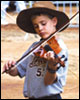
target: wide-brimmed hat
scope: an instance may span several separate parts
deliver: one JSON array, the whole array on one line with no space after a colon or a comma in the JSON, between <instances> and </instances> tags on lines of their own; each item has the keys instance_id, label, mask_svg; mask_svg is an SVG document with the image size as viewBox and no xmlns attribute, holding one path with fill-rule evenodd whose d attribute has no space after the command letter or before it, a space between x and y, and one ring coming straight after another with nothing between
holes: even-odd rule
<instances>
[{"instance_id":1,"label":"wide-brimmed hat","mask_svg":"<svg viewBox=\"0 0 80 100\"><path fill-rule=\"evenodd\" d=\"M48 1L37 1L39 2L35 2L32 7L33 8L24 9L26 10L21 11L17 17L17 21L16 19L17 23L17 25L24 31L30 33L36 34L35 30L32 23L31 18L32 16L38 13L47 13L49 15L57 17L58 21L57 25L57 29L58 29L63 26L63 25L69 21L69 19L67 15L63 12L59 11L56 10L56 8L52 2ZM68 24L64 29L61 30L61 31L65 29L66 27L67 29Z\"/></svg>"}]
</instances>

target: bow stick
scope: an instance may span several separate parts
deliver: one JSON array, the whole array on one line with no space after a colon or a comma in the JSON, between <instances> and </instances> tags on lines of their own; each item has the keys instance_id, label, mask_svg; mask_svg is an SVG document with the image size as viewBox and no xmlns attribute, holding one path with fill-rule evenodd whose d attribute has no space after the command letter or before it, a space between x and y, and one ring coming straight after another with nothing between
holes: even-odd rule
<instances>
[{"instance_id":1,"label":"bow stick","mask_svg":"<svg viewBox=\"0 0 80 100\"><path fill-rule=\"evenodd\" d=\"M47 38L43 40L38 44L30 51L25 55L18 60L16 61L15 65L12 65L12 66L10 69L3 72L2 73L2 74L8 71L13 67L18 64L25 60L28 56L29 58L29 54L30 55L43 45L55 35L68 25L69 25L70 21L79 13L79 11L73 15L69 20L68 22L67 22L56 31L55 30L54 34L52 34Z\"/></svg>"}]
</instances>

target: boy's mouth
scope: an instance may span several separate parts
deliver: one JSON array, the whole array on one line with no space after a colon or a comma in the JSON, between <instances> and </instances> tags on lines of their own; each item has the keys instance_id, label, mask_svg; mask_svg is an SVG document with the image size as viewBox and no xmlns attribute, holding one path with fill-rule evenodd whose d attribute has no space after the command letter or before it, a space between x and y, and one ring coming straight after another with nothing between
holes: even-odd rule
<instances>
[{"instance_id":1,"label":"boy's mouth","mask_svg":"<svg viewBox=\"0 0 80 100\"><path fill-rule=\"evenodd\" d=\"M44 32L40 32L40 36L43 36L47 33Z\"/></svg>"}]
</instances>

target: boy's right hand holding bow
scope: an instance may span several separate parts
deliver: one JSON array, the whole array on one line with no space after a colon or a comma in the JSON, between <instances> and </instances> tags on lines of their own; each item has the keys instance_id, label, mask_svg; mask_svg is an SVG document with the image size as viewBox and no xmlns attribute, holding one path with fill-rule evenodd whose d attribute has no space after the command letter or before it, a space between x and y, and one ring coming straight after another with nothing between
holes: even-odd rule
<instances>
[{"instance_id":1,"label":"boy's right hand holding bow","mask_svg":"<svg viewBox=\"0 0 80 100\"><path fill-rule=\"evenodd\" d=\"M18 75L18 71L16 67L15 68L15 64L16 62L12 60L7 61L5 64L4 64L2 73L6 73L12 76L14 76Z\"/></svg>"}]
</instances>

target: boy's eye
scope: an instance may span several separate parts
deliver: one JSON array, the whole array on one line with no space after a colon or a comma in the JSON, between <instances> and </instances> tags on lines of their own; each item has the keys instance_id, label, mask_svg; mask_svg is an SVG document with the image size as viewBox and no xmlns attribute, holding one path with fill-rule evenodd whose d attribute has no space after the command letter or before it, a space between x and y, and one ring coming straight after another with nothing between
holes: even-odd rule
<instances>
[{"instance_id":1,"label":"boy's eye","mask_svg":"<svg viewBox=\"0 0 80 100\"><path fill-rule=\"evenodd\" d=\"M34 24L34 28L38 28L40 26L38 24ZM46 24L46 22L41 22L40 24L43 26L47 25Z\"/></svg>"},{"instance_id":2,"label":"boy's eye","mask_svg":"<svg viewBox=\"0 0 80 100\"><path fill-rule=\"evenodd\" d=\"M46 22L45 22L40 23L44 26L45 24L46 26Z\"/></svg>"}]
</instances>

